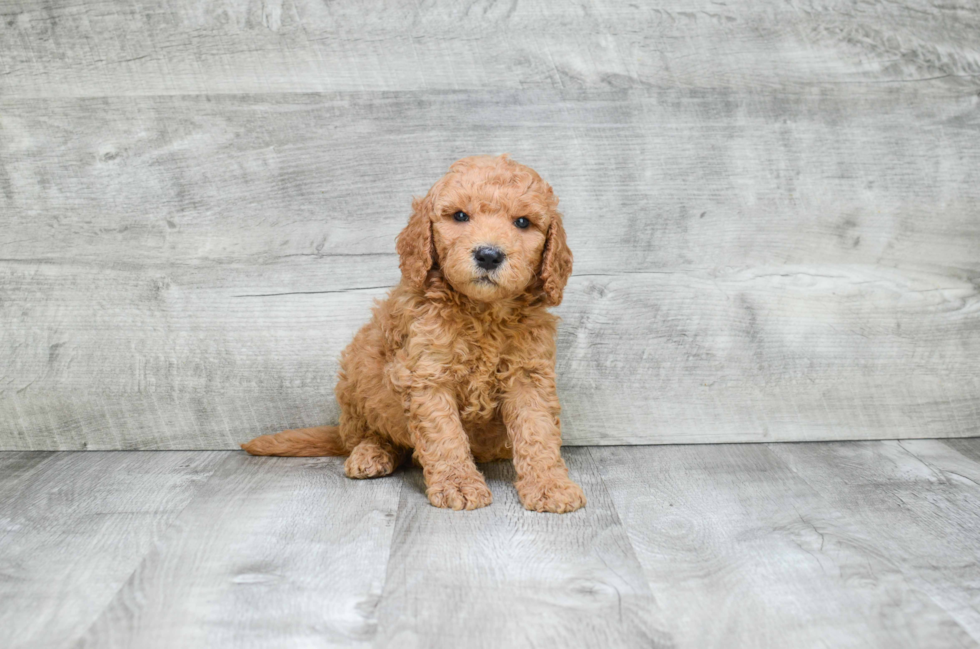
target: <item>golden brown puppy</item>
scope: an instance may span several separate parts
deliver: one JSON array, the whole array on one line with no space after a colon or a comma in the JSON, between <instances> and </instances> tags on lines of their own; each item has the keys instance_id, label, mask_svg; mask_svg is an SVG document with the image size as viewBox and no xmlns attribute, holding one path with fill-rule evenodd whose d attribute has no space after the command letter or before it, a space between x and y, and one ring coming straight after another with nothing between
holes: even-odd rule
<instances>
[{"instance_id":1,"label":"golden brown puppy","mask_svg":"<svg viewBox=\"0 0 980 649\"><path fill-rule=\"evenodd\" d=\"M570 513L586 503L581 487L572 482L560 454L561 436L555 378L556 319L545 308L559 303L573 264L553 189L533 170L506 157L472 156L455 162L423 199L413 200L413 214L397 241L402 279L343 353L336 393L341 408L340 425L286 431L256 438L242 447L252 455L347 455L345 473L354 479L390 475L411 448L423 469L429 501L435 506L471 510L491 504L491 493L474 463L512 457L517 471L516 488L526 509Z\"/></svg>"}]
</instances>

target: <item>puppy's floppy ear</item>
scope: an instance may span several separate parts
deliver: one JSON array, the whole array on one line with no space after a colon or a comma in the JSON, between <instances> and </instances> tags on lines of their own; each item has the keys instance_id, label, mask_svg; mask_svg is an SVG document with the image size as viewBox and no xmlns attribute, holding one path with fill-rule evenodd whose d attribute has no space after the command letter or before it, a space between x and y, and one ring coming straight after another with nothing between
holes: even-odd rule
<instances>
[{"instance_id":1,"label":"puppy's floppy ear","mask_svg":"<svg viewBox=\"0 0 980 649\"><path fill-rule=\"evenodd\" d=\"M572 271L573 259L571 251L567 245L565 231L563 227L561 215L556 212L547 232L547 237L542 257L542 263L541 276L546 302L550 306L556 306L562 302L563 290Z\"/></svg>"},{"instance_id":2,"label":"puppy's floppy ear","mask_svg":"<svg viewBox=\"0 0 980 649\"><path fill-rule=\"evenodd\" d=\"M431 193L424 198L413 198L412 204L413 212L407 225L397 237L396 249L400 257L399 265L404 280L411 285L419 288L423 285L428 272L435 262L433 250L432 232L430 215L432 210L432 200Z\"/></svg>"}]
</instances>

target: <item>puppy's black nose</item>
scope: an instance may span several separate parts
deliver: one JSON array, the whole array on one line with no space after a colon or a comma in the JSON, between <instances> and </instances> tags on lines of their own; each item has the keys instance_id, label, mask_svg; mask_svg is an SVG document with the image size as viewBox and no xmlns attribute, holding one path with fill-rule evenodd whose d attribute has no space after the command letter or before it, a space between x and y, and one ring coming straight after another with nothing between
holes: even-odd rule
<instances>
[{"instance_id":1,"label":"puppy's black nose","mask_svg":"<svg viewBox=\"0 0 980 649\"><path fill-rule=\"evenodd\" d=\"M473 249L473 256L477 265L483 269L491 271L496 269L502 264L506 257L505 253L497 247L489 246L481 246Z\"/></svg>"}]
</instances>

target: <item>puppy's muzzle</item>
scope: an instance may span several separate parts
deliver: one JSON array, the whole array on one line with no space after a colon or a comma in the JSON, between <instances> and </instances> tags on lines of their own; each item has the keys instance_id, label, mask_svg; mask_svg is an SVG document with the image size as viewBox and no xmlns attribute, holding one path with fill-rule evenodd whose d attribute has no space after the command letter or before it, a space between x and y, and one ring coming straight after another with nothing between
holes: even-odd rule
<instances>
[{"instance_id":1,"label":"puppy's muzzle","mask_svg":"<svg viewBox=\"0 0 980 649\"><path fill-rule=\"evenodd\" d=\"M488 271L494 271L505 261L506 255L501 249L494 246L479 246L473 250L473 257L477 266Z\"/></svg>"}]
</instances>

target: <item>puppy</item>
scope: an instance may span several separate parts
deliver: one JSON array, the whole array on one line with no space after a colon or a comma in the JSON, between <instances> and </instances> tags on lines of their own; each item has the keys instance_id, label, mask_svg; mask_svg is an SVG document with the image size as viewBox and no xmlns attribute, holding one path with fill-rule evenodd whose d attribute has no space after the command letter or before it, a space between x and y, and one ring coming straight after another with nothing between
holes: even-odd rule
<instances>
[{"instance_id":1,"label":"puppy","mask_svg":"<svg viewBox=\"0 0 980 649\"><path fill-rule=\"evenodd\" d=\"M342 354L336 394L341 410L339 425L285 431L257 438L241 446L250 454L295 456L346 455L345 472L350 478L371 478L391 474L411 450L422 467L429 501L437 507L468 510L490 505L493 497L475 463L513 458L518 495L526 509L544 512L572 512L587 502L580 487L570 480L560 453L561 437L555 374L556 318L545 309L559 303L573 264L554 191L535 171L504 156L468 157L455 162L424 198L412 200L413 213L397 240L402 280L376 307L371 322L364 326Z\"/></svg>"}]
</instances>

